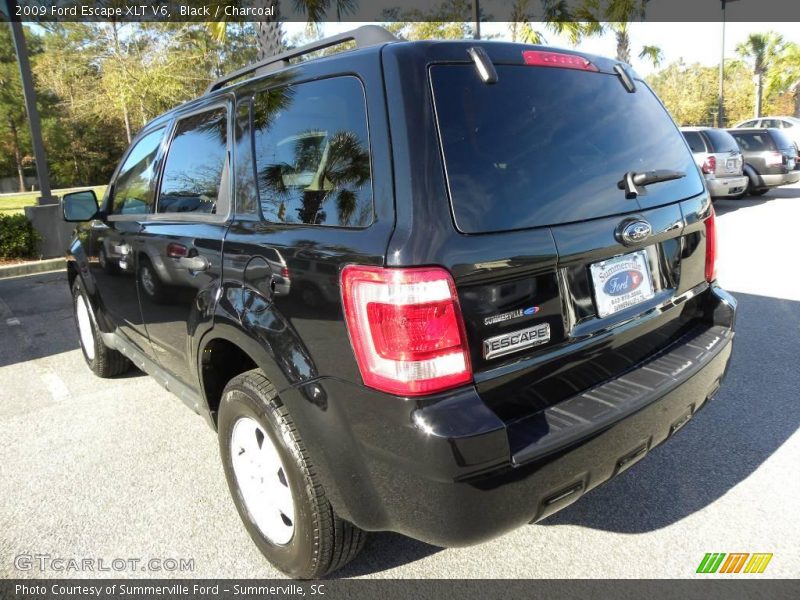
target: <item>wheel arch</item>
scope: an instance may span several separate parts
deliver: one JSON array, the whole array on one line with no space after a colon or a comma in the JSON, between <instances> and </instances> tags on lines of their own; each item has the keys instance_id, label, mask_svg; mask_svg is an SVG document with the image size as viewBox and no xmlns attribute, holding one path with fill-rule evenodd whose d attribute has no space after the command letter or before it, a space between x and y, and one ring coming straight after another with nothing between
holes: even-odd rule
<instances>
[{"instance_id":1,"label":"wheel arch","mask_svg":"<svg viewBox=\"0 0 800 600\"><path fill-rule=\"evenodd\" d=\"M197 348L197 369L202 397L205 402L214 427L216 430L218 409L223 389L232 378L242 373L255 368L259 368L278 390L284 389L288 383L275 362L258 342L239 329L231 325L219 322L200 339Z\"/></svg>"}]
</instances>

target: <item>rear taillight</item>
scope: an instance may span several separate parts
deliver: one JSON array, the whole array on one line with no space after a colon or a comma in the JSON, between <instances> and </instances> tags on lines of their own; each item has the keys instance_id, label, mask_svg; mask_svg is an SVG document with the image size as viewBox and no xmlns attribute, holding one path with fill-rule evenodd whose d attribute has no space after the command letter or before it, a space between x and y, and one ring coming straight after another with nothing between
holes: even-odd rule
<instances>
[{"instance_id":1,"label":"rear taillight","mask_svg":"<svg viewBox=\"0 0 800 600\"><path fill-rule=\"evenodd\" d=\"M432 267L401 269L350 265L344 268L341 278L343 303L348 330L362 378L367 386L392 394L408 396L433 393L471 382L472 373L462 318L453 279L445 269Z\"/></svg>"},{"instance_id":2,"label":"rear taillight","mask_svg":"<svg viewBox=\"0 0 800 600\"><path fill-rule=\"evenodd\" d=\"M709 155L705 160L702 166L702 172L706 174L713 174L716 169L716 159L714 155Z\"/></svg>"},{"instance_id":3,"label":"rear taillight","mask_svg":"<svg viewBox=\"0 0 800 600\"><path fill-rule=\"evenodd\" d=\"M545 51L523 51L523 59L526 65L537 66L566 68L597 72L598 68L588 60L580 56L564 53Z\"/></svg>"},{"instance_id":4,"label":"rear taillight","mask_svg":"<svg viewBox=\"0 0 800 600\"><path fill-rule=\"evenodd\" d=\"M783 164L785 159L783 153L779 152L768 152L765 157L765 162L767 166L779 166Z\"/></svg>"},{"instance_id":5,"label":"rear taillight","mask_svg":"<svg viewBox=\"0 0 800 600\"><path fill-rule=\"evenodd\" d=\"M166 249L166 253L168 257L173 258L180 258L188 256L188 248L181 244L172 242L167 245Z\"/></svg>"},{"instance_id":6,"label":"rear taillight","mask_svg":"<svg viewBox=\"0 0 800 600\"><path fill-rule=\"evenodd\" d=\"M712 282L716 277L717 238L716 233L715 211L712 207L710 216L705 220L706 240L706 250L705 277L708 282Z\"/></svg>"}]
</instances>

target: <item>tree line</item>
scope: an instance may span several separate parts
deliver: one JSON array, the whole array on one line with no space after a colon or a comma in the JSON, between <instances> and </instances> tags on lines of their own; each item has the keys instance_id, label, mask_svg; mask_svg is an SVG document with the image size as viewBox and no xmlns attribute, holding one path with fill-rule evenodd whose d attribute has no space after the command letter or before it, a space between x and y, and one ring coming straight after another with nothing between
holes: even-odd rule
<instances>
[{"instance_id":1,"label":"tree line","mask_svg":"<svg viewBox=\"0 0 800 600\"><path fill-rule=\"evenodd\" d=\"M285 40L279 25L272 23L273 38L264 42L264 27L253 23L120 23L52 23L25 29L38 95L45 144L54 188L105 183L131 139L142 126L161 113L202 93L212 79L252 62L266 42L273 49L303 43L320 36L320 28L311 23L304 34ZM800 47L772 33L753 34L725 64L725 115L729 124L751 117L759 103L763 114L800 114ZM632 48L624 13L607 13L608 22L567 20L558 10L561 3L541 3L552 12L538 14L529 10L534 0L517 0L508 38L525 43L545 43L550 32L567 36L575 46L586 37L608 34L615 36L618 58L629 62L632 52L658 66L663 58L657 47ZM0 178L15 177L24 189L23 176L35 173L18 69L8 27L0 27L0 172ZM716 122L718 69L679 61L666 66L647 79L680 125L710 125ZM474 25L470 20L471 0L446 0L437 14L387 14L387 28L407 39L459 39L472 36ZM646 1L620 0L623 5L643 10Z\"/></svg>"}]
</instances>

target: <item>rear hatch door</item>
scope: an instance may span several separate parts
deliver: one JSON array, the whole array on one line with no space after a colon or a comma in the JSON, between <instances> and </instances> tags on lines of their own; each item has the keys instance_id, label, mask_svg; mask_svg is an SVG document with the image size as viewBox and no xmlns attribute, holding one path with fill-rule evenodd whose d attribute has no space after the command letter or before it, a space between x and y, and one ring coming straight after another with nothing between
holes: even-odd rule
<instances>
[{"instance_id":1,"label":"rear hatch door","mask_svg":"<svg viewBox=\"0 0 800 600\"><path fill-rule=\"evenodd\" d=\"M476 383L482 396L503 418L510 419L550 405L618 374L679 336L698 315L692 305L664 316L663 306L693 287L704 284L704 248L701 218L710 209L704 185L686 143L659 100L640 79L631 93L612 69L588 70L531 66L496 62L497 83L484 84L473 64L432 64L429 69L454 224L466 245L486 247L493 260L475 264L470 274L455 277L470 344ZM680 178L647 185L633 198L617 185L628 172L641 173L658 169L683 172ZM643 238L623 242L625 227L636 225ZM536 252L555 252L556 262L541 261Z\"/></svg>"}]
</instances>

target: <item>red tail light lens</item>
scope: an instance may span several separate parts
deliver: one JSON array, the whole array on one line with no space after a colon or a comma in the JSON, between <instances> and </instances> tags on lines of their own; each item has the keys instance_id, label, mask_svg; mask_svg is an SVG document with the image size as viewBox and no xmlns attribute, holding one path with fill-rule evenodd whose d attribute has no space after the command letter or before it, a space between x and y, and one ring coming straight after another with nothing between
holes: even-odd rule
<instances>
[{"instance_id":1,"label":"red tail light lens","mask_svg":"<svg viewBox=\"0 0 800 600\"><path fill-rule=\"evenodd\" d=\"M173 258L180 258L188 256L188 248L181 244L172 242L168 244L166 248L166 253L168 257Z\"/></svg>"},{"instance_id":2,"label":"red tail light lens","mask_svg":"<svg viewBox=\"0 0 800 600\"><path fill-rule=\"evenodd\" d=\"M599 69L587 59L580 56L564 53L545 51L523 51L523 59L526 65L537 66L566 68L597 72Z\"/></svg>"},{"instance_id":3,"label":"red tail light lens","mask_svg":"<svg viewBox=\"0 0 800 600\"><path fill-rule=\"evenodd\" d=\"M713 174L716 169L716 160L715 156L708 156L704 162L702 168L702 172L706 174Z\"/></svg>"},{"instance_id":4,"label":"red tail light lens","mask_svg":"<svg viewBox=\"0 0 800 600\"><path fill-rule=\"evenodd\" d=\"M393 394L411 396L437 392L470 382L472 375L462 318L452 277L446 270L439 268L400 269L357 266L347 266L342 273L342 292L346 322L361 375L366 385Z\"/></svg>"},{"instance_id":5,"label":"red tail light lens","mask_svg":"<svg viewBox=\"0 0 800 600\"><path fill-rule=\"evenodd\" d=\"M290 274L289 269L286 267L282 267L280 273L281 277L285 278L289 278Z\"/></svg>"},{"instance_id":6,"label":"red tail light lens","mask_svg":"<svg viewBox=\"0 0 800 600\"><path fill-rule=\"evenodd\" d=\"M706 237L706 250L705 277L708 282L713 281L716 277L717 238L716 231L715 213L712 207L711 214L705 221Z\"/></svg>"}]
</instances>

